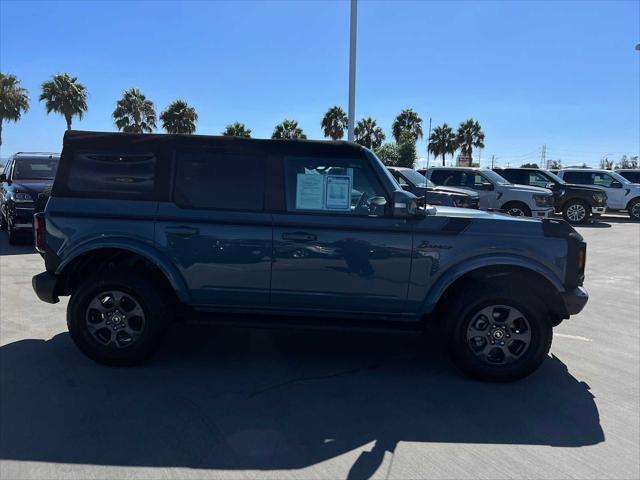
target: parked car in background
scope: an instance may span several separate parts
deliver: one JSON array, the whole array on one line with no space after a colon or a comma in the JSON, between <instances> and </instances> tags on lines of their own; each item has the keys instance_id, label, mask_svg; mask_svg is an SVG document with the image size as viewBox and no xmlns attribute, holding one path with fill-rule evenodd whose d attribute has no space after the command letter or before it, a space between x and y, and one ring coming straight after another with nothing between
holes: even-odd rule
<instances>
[{"instance_id":1,"label":"parked car in background","mask_svg":"<svg viewBox=\"0 0 640 480\"><path fill-rule=\"evenodd\" d=\"M554 195L554 205L556 213L561 213L566 221L573 224L582 224L588 221L592 215L598 217L606 212L607 194L600 188L569 184L556 175L544 169L526 168L500 168L493 170L514 184L542 187L550 189Z\"/></svg>"},{"instance_id":2,"label":"parked car in background","mask_svg":"<svg viewBox=\"0 0 640 480\"><path fill-rule=\"evenodd\" d=\"M426 175L433 183L440 185L467 188L477 191L480 197L480 208L484 210L501 210L513 216L525 216L537 218L549 218L554 212L554 205L553 194L549 189L531 186L515 185L492 170L462 167L438 167L427 170Z\"/></svg>"},{"instance_id":3,"label":"parked car in background","mask_svg":"<svg viewBox=\"0 0 640 480\"><path fill-rule=\"evenodd\" d=\"M437 186L423 175L417 171L406 167L387 167L388 169L403 189L412 193L420 199L422 204L429 205L439 205L456 207L461 208L479 208L479 196L475 191L461 188Z\"/></svg>"},{"instance_id":4,"label":"parked car in background","mask_svg":"<svg viewBox=\"0 0 640 480\"><path fill-rule=\"evenodd\" d=\"M640 220L640 184L630 182L630 181L616 172L603 169L563 169L557 174L560 178L569 183L582 185L593 186L603 189L607 194L607 208L614 210L626 210L630 218L634 220Z\"/></svg>"},{"instance_id":5,"label":"parked car in background","mask_svg":"<svg viewBox=\"0 0 640 480\"><path fill-rule=\"evenodd\" d=\"M38 153L18 152L7 161L3 172L0 176L0 228L8 230L10 244L16 243L20 234L32 231L35 203L41 193L52 184L59 162L59 154L53 153Z\"/></svg>"},{"instance_id":6,"label":"parked car in background","mask_svg":"<svg viewBox=\"0 0 640 480\"><path fill-rule=\"evenodd\" d=\"M629 181L633 183L640 183L640 169L619 169L615 171Z\"/></svg>"},{"instance_id":7,"label":"parked car in background","mask_svg":"<svg viewBox=\"0 0 640 480\"><path fill-rule=\"evenodd\" d=\"M418 209L416 196L401 189L384 165L371 151L353 143L298 140L267 140L189 135L102 133L68 131L65 135L61 163L45 213L35 214L36 248L42 253L46 271L33 278L33 288L40 299L51 304L68 294L67 323L73 341L90 358L109 365L131 365L147 359L157 347L168 324L179 311L191 318L216 320L215 313L239 313L235 321L259 324L333 326L376 324L390 329L423 328L426 322L440 321L443 341L459 367L474 378L508 382L532 373L548 355L555 325L581 311L589 298L583 286L587 244L570 225L554 220L541 221L473 210L440 206Z\"/></svg>"}]
</instances>

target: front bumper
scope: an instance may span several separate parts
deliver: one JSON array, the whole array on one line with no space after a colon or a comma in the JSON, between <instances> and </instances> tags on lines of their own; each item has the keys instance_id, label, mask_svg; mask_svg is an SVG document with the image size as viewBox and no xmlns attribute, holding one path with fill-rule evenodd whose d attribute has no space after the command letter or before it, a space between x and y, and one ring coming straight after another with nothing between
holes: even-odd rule
<instances>
[{"instance_id":1,"label":"front bumper","mask_svg":"<svg viewBox=\"0 0 640 480\"><path fill-rule=\"evenodd\" d=\"M566 312L569 316L578 314L582 311L588 301L589 297L588 293L584 288L579 286L572 290L567 291L562 293L561 296Z\"/></svg>"},{"instance_id":2,"label":"front bumper","mask_svg":"<svg viewBox=\"0 0 640 480\"><path fill-rule=\"evenodd\" d=\"M14 206L12 210L12 228L17 229L33 229L33 216L35 212L35 208L33 206L25 207L18 206Z\"/></svg>"},{"instance_id":3,"label":"front bumper","mask_svg":"<svg viewBox=\"0 0 640 480\"><path fill-rule=\"evenodd\" d=\"M548 208L532 210L532 218L550 218L553 216L554 212L555 211L553 207Z\"/></svg>"},{"instance_id":4,"label":"front bumper","mask_svg":"<svg viewBox=\"0 0 640 480\"><path fill-rule=\"evenodd\" d=\"M48 272L44 272L32 277L32 286L39 299L47 303L59 303L59 297L55 294L58 278L56 275Z\"/></svg>"}]
</instances>

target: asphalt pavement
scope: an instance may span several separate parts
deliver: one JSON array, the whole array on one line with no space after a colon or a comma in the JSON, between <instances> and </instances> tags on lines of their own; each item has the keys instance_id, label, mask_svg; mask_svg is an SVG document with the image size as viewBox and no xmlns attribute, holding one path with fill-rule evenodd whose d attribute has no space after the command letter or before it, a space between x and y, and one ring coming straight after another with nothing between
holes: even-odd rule
<instances>
[{"instance_id":1,"label":"asphalt pavement","mask_svg":"<svg viewBox=\"0 0 640 480\"><path fill-rule=\"evenodd\" d=\"M620 217L605 217L601 223L578 228L589 244L585 286L592 297L584 311L556 328L551 354L538 371L523 381L506 385L480 383L461 376L448 361L436 332L427 335L249 330L201 326L178 326L172 329L158 356L149 365L127 369L102 367L85 358L72 343L65 326L66 298L55 306L39 302L31 288L31 276L43 270L43 261L29 246L9 247L5 231L0 233L0 478L223 478L227 479L502 478L640 478L640 226Z\"/></svg>"}]
</instances>

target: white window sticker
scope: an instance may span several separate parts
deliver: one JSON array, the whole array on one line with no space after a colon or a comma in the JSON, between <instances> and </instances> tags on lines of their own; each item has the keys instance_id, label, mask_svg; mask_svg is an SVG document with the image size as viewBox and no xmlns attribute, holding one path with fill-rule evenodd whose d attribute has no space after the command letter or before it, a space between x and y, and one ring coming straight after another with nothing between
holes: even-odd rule
<instances>
[{"instance_id":1,"label":"white window sticker","mask_svg":"<svg viewBox=\"0 0 640 480\"><path fill-rule=\"evenodd\" d=\"M351 204L352 176L344 175L327 175L326 185L325 206L326 210L350 210Z\"/></svg>"},{"instance_id":2,"label":"white window sticker","mask_svg":"<svg viewBox=\"0 0 640 480\"><path fill-rule=\"evenodd\" d=\"M296 209L309 210L322 210L324 207L324 175L320 175L315 173L310 173L308 174L302 173L297 174L296 191Z\"/></svg>"}]
</instances>

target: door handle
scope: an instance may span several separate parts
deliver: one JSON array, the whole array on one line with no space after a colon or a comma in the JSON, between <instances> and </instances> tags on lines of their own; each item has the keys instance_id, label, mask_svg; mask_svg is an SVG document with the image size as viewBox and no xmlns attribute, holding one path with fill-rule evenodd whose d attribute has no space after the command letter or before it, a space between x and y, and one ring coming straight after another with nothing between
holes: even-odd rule
<instances>
[{"instance_id":1,"label":"door handle","mask_svg":"<svg viewBox=\"0 0 640 480\"><path fill-rule=\"evenodd\" d=\"M282 233L282 240L288 240L296 242L309 242L317 240L317 236L316 235L303 232L292 232L288 233Z\"/></svg>"},{"instance_id":2,"label":"door handle","mask_svg":"<svg viewBox=\"0 0 640 480\"><path fill-rule=\"evenodd\" d=\"M166 227L166 233L183 237L188 237L199 234L199 229L194 227L177 226L175 227Z\"/></svg>"}]
</instances>

